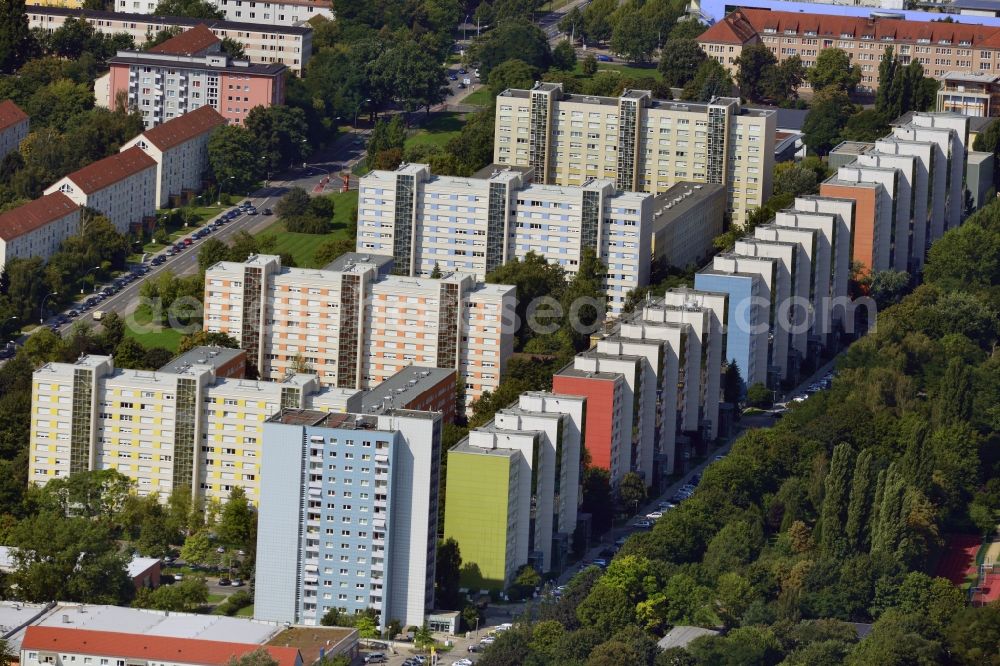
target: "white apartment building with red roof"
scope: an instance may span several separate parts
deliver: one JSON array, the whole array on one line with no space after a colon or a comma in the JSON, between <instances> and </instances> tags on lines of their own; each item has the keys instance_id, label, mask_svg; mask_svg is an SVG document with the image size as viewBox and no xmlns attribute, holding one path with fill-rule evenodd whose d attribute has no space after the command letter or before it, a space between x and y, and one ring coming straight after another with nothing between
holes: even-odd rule
<instances>
[{"instance_id":1,"label":"white apartment building with red roof","mask_svg":"<svg viewBox=\"0 0 1000 666\"><path fill-rule=\"evenodd\" d=\"M18 149L20 143L28 134L30 121L28 115L11 100L0 101L0 159Z\"/></svg>"},{"instance_id":2,"label":"white apartment building with red roof","mask_svg":"<svg viewBox=\"0 0 1000 666\"><path fill-rule=\"evenodd\" d=\"M226 124L226 119L211 106L203 106L146 131L124 144L121 153L136 146L156 162L156 190L155 199L157 207L166 207L172 198L177 198L186 193L200 190L208 164L207 144L215 128Z\"/></svg>"},{"instance_id":3,"label":"white apartment building with red roof","mask_svg":"<svg viewBox=\"0 0 1000 666\"><path fill-rule=\"evenodd\" d=\"M275 2L244 0L209 0L207 2L223 12L225 20L243 22L262 25L289 26L299 25L313 18L321 16L328 20L333 20L335 16L332 0L282 0ZM116 0L114 5L115 11L141 14L154 14L158 0Z\"/></svg>"},{"instance_id":4,"label":"white apartment building with red roof","mask_svg":"<svg viewBox=\"0 0 1000 666\"><path fill-rule=\"evenodd\" d=\"M92 208L108 218L118 231L125 233L155 214L156 204L157 162L138 147L134 147L95 162L64 177L45 190L45 195L60 192L80 206Z\"/></svg>"},{"instance_id":5,"label":"white apartment building with red roof","mask_svg":"<svg viewBox=\"0 0 1000 666\"><path fill-rule=\"evenodd\" d=\"M59 249L62 242L79 231L81 215L79 206L63 193L56 192L42 196L35 200L0 214L0 271L7 261L14 258L28 258L36 256L46 260Z\"/></svg>"},{"instance_id":6,"label":"white apartment building with red roof","mask_svg":"<svg viewBox=\"0 0 1000 666\"><path fill-rule=\"evenodd\" d=\"M800 57L805 67L813 66L820 51L831 48L843 49L863 74L859 89L871 92L877 91L879 63L886 48L893 47L895 56L904 65L914 61L921 63L927 75L940 79L950 72L1000 73L1000 27L935 21L914 21L880 16L862 17L744 8L738 8L697 37L703 50L735 75L737 68L736 61L745 46L761 43L768 47L780 62L794 56ZM800 87L808 89L808 81Z\"/></svg>"}]
</instances>

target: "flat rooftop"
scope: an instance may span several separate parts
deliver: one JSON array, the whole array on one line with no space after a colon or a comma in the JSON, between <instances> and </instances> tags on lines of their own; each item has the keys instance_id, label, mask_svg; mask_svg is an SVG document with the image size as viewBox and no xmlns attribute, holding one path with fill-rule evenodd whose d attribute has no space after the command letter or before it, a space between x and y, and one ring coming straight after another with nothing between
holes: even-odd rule
<instances>
[{"instance_id":1,"label":"flat rooftop","mask_svg":"<svg viewBox=\"0 0 1000 666\"><path fill-rule=\"evenodd\" d=\"M210 62L211 56L194 56L164 55L158 58L147 52L119 51L116 56L109 59L108 63L121 64L132 64L155 67L164 67L172 69L188 69L220 71L261 76L277 76L281 74L287 69L286 65L279 63L251 63L247 61L237 61L227 60L227 65L215 65ZM236 64L238 62L246 64Z\"/></svg>"},{"instance_id":2,"label":"flat rooftop","mask_svg":"<svg viewBox=\"0 0 1000 666\"><path fill-rule=\"evenodd\" d=\"M383 255L367 253L351 252L347 252L338 257L322 268L322 270L333 271L347 271L351 266L359 264L369 264L375 266L378 273L383 274L387 273L392 270L393 258L391 255Z\"/></svg>"},{"instance_id":3,"label":"flat rooftop","mask_svg":"<svg viewBox=\"0 0 1000 666\"><path fill-rule=\"evenodd\" d=\"M471 178L484 179L489 179L507 173L519 175L523 177L528 177L533 171L533 167L493 163L475 172Z\"/></svg>"},{"instance_id":4,"label":"flat rooftop","mask_svg":"<svg viewBox=\"0 0 1000 666\"><path fill-rule=\"evenodd\" d=\"M431 388L455 374L455 370L435 367L410 365L404 368L364 394L362 398L362 413L381 412L391 408L393 402L398 400L400 404L404 404L414 396L418 395Z\"/></svg>"},{"instance_id":5,"label":"flat rooftop","mask_svg":"<svg viewBox=\"0 0 1000 666\"><path fill-rule=\"evenodd\" d=\"M957 81L970 82L982 84L990 84L1000 81L1000 75L990 73L974 71L953 71L946 72L941 77L936 77L946 81ZM1000 3L996 3L995 8L1000 10Z\"/></svg>"},{"instance_id":6,"label":"flat rooftop","mask_svg":"<svg viewBox=\"0 0 1000 666\"><path fill-rule=\"evenodd\" d=\"M864 154L874 147L874 143L854 141L843 141L834 148L831 153L854 155L859 155Z\"/></svg>"},{"instance_id":7,"label":"flat rooftop","mask_svg":"<svg viewBox=\"0 0 1000 666\"><path fill-rule=\"evenodd\" d=\"M159 372L180 373L195 364L212 366L217 369L232 362L242 356L246 356L246 350L213 346L198 346L172 359L158 370Z\"/></svg>"},{"instance_id":8,"label":"flat rooftop","mask_svg":"<svg viewBox=\"0 0 1000 666\"><path fill-rule=\"evenodd\" d=\"M0 601L0 639L5 640L9 649L16 655L20 651L21 641L25 628L47 612L50 608L50 604L35 604L13 601Z\"/></svg>"},{"instance_id":9,"label":"flat rooftop","mask_svg":"<svg viewBox=\"0 0 1000 666\"><path fill-rule=\"evenodd\" d=\"M335 413L304 409L290 408L284 408L269 418L267 422L297 426L316 427L351 430L379 430L379 416L396 416L433 419L437 415L433 413L414 410L398 409L390 409L378 415L346 413Z\"/></svg>"},{"instance_id":10,"label":"flat rooftop","mask_svg":"<svg viewBox=\"0 0 1000 666\"><path fill-rule=\"evenodd\" d=\"M283 630L266 644L272 647L286 647L297 648L300 652L305 666L316 663L319 659L322 653L329 655L336 655L342 651L337 648L342 642L347 641L352 643L357 640L357 629L332 627L292 627Z\"/></svg>"},{"instance_id":11,"label":"flat rooftop","mask_svg":"<svg viewBox=\"0 0 1000 666\"><path fill-rule=\"evenodd\" d=\"M467 436L454 445L449 451L458 453L471 454L509 458L520 453L519 449L501 448L503 447L490 448L473 445L469 442L469 437Z\"/></svg>"},{"instance_id":12,"label":"flat rooftop","mask_svg":"<svg viewBox=\"0 0 1000 666\"><path fill-rule=\"evenodd\" d=\"M564 376L578 378L583 378L610 381L614 381L623 374L603 371L591 371L578 369L570 367L562 370L555 374L559 376Z\"/></svg>"},{"instance_id":13,"label":"flat rooftop","mask_svg":"<svg viewBox=\"0 0 1000 666\"><path fill-rule=\"evenodd\" d=\"M724 197L725 186L718 183L700 183L685 181L680 181L653 198L653 225L654 231L681 218L713 197Z\"/></svg>"},{"instance_id":14,"label":"flat rooftop","mask_svg":"<svg viewBox=\"0 0 1000 666\"><path fill-rule=\"evenodd\" d=\"M210 640L262 645L272 638L284 627L276 623L260 621L247 618L235 618L226 616L157 611L105 605L89 605L70 603L59 603L42 619L34 624L40 626L70 628L125 633L131 633L178 638Z\"/></svg>"},{"instance_id":15,"label":"flat rooftop","mask_svg":"<svg viewBox=\"0 0 1000 666\"><path fill-rule=\"evenodd\" d=\"M738 98L728 97L717 97L711 102L678 101L649 98L647 108L683 112L706 113L710 107L727 106L736 105L740 116L763 117L776 114L775 110L744 107L740 107ZM604 96L563 93L557 101L562 102L579 103L618 108L621 98ZM510 97L529 100L532 90L520 89L508 89L500 93L498 97ZM540 83L533 90L551 91L561 88L561 84L553 83ZM635 91L631 90L624 92L622 97L626 99L635 99L643 96L646 91Z\"/></svg>"}]
</instances>

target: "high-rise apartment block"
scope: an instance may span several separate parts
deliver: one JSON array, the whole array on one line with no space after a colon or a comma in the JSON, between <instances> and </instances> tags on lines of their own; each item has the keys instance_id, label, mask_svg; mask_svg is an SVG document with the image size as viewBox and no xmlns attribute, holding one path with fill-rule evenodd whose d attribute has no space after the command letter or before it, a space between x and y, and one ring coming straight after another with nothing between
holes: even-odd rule
<instances>
[{"instance_id":1,"label":"high-rise apartment block","mask_svg":"<svg viewBox=\"0 0 1000 666\"><path fill-rule=\"evenodd\" d=\"M704 269L695 275L695 288L701 291L721 293L727 295L725 363L736 363L744 382L748 385L767 382L769 308L764 303L770 303L770 293L760 274L713 267Z\"/></svg>"},{"instance_id":2,"label":"high-rise apartment block","mask_svg":"<svg viewBox=\"0 0 1000 666\"><path fill-rule=\"evenodd\" d=\"M37 485L81 471L115 469L133 480L140 495L158 493L164 499L175 489L189 489L195 499L226 499L233 488L240 485L253 503L260 500L262 426L265 420L284 408L305 408L322 411L378 414L393 410L427 410L452 418L455 412L455 372L411 365L372 391L323 387L314 375L292 373L275 382L245 380L246 355L245 351L201 346L176 358L155 372L115 368L111 357L86 356L73 363L48 363L34 372L30 440L29 481Z\"/></svg>"},{"instance_id":3,"label":"high-rise apartment block","mask_svg":"<svg viewBox=\"0 0 1000 666\"><path fill-rule=\"evenodd\" d=\"M530 167L534 182L579 186L595 178L610 178L620 190L661 193L681 181L716 183L726 186L729 210L735 223L743 223L750 211L762 205L771 195L776 113L741 107L738 98L716 98L706 103L680 102L653 99L651 91L625 90L619 98L565 94L560 83L538 83L530 90L508 89L496 97L496 124L494 163Z\"/></svg>"},{"instance_id":4,"label":"high-rise apartment block","mask_svg":"<svg viewBox=\"0 0 1000 666\"><path fill-rule=\"evenodd\" d=\"M392 255L397 275L430 275L435 269L470 273L480 279L509 260L535 253L562 267L570 277L576 273L585 250L590 248L607 267L606 288L612 313L619 312L629 291L648 284L652 218L654 203L652 195L632 192L617 192L611 180L593 180L578 186L536 185L519 169L498 169L486 178L434 177L426 165L406 164L393 171L373 171L361 178L358 223L357 252Z\"/></svg>"},{"instance_id":5,"label":"high-rise apartment block","mask_svg":"<svg viewBox=\"0 0 1000 666\"><path fill-rule=\"evenodd\" d=\"M258 619L317 626L328 609L357 613L370 608L378 611L382 629L394 619L409 625L423 625L425 613L433 608L442 420L438 413L391 409L378 414L334 414L298 409L284 409L263 424L262 463L267 472L262 478L254 616Z\"/></svg>"},{"instance_id":6,"label":"high-rise apartment block","mask_svg":"<svg viewBox=\"0 0 1000 666\"><path fill-rule=\"evenodd\" d=\"M305 369L316 374L324 385L346 388L372 388L411 364L454 369L465 381L470 402L485 390L495 390L513 350L515 294L514 286L477 283L472 275L448 274L439 279L381 275L380 264L375 261L345 264L340 270L284 268L278 256L257 255L242 263L221 262L208 268L205 277L205 331L226 333L238 340L262 378L278 380L290 372Z\"/></svg>"},{"instance_id":7,"label":"high-rise apartment block","mask_svg":"<svg viewBox=\"0 0 1000 666\"><path fill-rule=\"evenodd\" d=\"M969 118L955 113L918 113L907 114L895 122L891 134L871 144L846 142L833 150L831 159L843 164L836 175L821 185L821 195L852 199L856 203L853 258L873 271L892 269L915 273L921 271L929 246L947 230L961 224L964 207L964 178L969 137Z\"/></svg>"},{"instance_id":8,"label":"high-rise apartment block","mask_svg":"<svg viewBox=\"0 0 1000 666\"><path fill-rule=\"evenodd\" d=\"M463 569L466 586L501 590L509 585L520 567L529 563L540 572L558 568L569 549L571 535L576 526L580 479L580 452L586 401L584 397L530 391L521 395L516 405L498 412L492 422L473 431L448 452L448 480L446 488L445 537L458 541L464 563L474 565Z\"/></svg>"}]
</instances>

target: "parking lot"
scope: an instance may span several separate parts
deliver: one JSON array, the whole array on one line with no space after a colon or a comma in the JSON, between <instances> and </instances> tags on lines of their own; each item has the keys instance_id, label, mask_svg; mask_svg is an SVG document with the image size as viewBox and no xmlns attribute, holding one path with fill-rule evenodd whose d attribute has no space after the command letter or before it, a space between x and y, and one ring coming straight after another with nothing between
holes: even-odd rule
<instances>
[{"instance_id":1,"label":"parking lot","mask_svg":"<svg viewBox=\"0 0 1000 666\"><path fill-rule=\"evenodd\" d=\"M459 666L469 666L476 663L481 657L484 646L479 641L496 631L497 627L480 627L478 633L470 631L470 637L449 635L441 633L434 634L437 641L442 644L449 640L453 645L445 651L436 653L436 666L450 666L460 661ZM422 664L431 665L431 657L425 652L416 650L412 643L397 642L385 643L387 648L363 649L362 656L368 657L374 654L385 654L385 661L377 661L368 663L384 663L390 666L418 666ZM475 646L476 652L469 652L469 646Z\"/></svg>"}]
</instances>

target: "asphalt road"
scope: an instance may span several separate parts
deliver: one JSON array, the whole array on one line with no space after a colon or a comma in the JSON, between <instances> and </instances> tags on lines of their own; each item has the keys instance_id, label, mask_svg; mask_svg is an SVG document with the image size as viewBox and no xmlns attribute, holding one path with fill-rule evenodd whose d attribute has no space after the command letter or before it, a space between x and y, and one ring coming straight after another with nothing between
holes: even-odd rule
<instances>
[{"instance_id":1,"label":"asphalt road","mask_svg":"<svg viewBox=\"0 0 1000 666\"><path fill-rule=\"evenodd\" d=\"M335 175L342 169L349 171L354 164L365 156L363 133L350 132L340 137L330 148L315 155L303 166L298 166L276 176L263 188L239 202L250 200L259 211L274 207L283 194L292 187L298 186L313 194L338 192L342 181ZM229 240L241 230L255 235L275 222L275 216L253 215L241 215L203 238L193 240L191 245L159 266L150 266L151 270L146 276L127 285L117 293L59 329L61 334L67 334L77 320L92 321L94 309L106 313L115 312L122 316L134 311L140 301L140 289L142 282L169 271L176 275L187 275L196 272L198 248L209 239ZM154 257L167 251L165 246L162 251L146 256L146 265ZM46 321L51 321L57 312L52 312ZM75 304L68 309L80 306Z\"/></svg>"}]
</instances>

